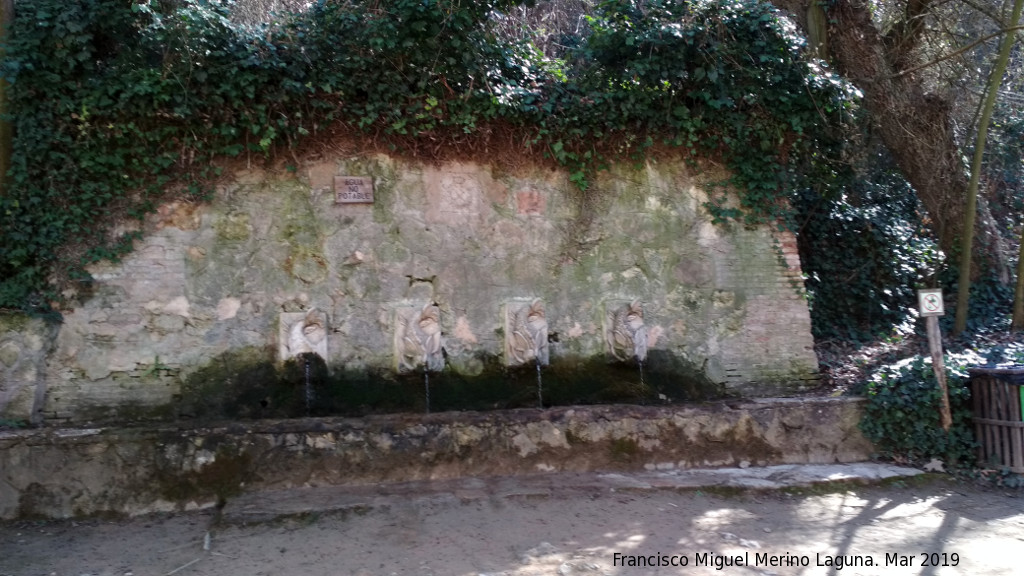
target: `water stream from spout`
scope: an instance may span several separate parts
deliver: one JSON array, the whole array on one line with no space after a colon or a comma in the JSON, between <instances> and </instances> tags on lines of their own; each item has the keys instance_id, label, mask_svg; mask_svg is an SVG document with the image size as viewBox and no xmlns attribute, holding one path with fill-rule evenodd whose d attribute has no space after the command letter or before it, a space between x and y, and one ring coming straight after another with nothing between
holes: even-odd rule
<instances>
[{"instance_id":1,"label":"water stream from spout","mask_svg":"<svg viewBox=\"0 0 1024 576\"><path fill-rule=\"evenodd\" d=\"M429 371L424 370L425 399L425 410L428 415L430 412L430 398L429 375Z\"/></svg>"},{"instance_id":2,"label":"water stream from spout","mask_svg":"<svg viewBox=\"0 0 1024 576\"><path fill-rule=\"evenodd\" d=\"M543 409L542 383L542 377L541 364L539 358L536 359L537 383L538 407Z\"/></svg>"},{"instance_id":3,"label":"water stream from spout","mask_svg":"<svg viewBox=\"0 0 1024 576\"><path fill-rule=\"evenodd\" d=\"M305 388L304 390L305 394L305 408L306 416L310 416L313 397L310 375L310 360L306 356L304 364Z\"/></svg>"},{"instance_id":4,"label":"water stream from spout","mask_svg":"<svg viewBox=\"0 0 1024 576\"><path fill-rule=\"evenodd\" d=\"M639 369L640 385L639 392L641 404L644 403L643 400L646 390L646 386L644 378L643 366L643 362L638 358L637 360Z\"/></svg>"}]
</instances>

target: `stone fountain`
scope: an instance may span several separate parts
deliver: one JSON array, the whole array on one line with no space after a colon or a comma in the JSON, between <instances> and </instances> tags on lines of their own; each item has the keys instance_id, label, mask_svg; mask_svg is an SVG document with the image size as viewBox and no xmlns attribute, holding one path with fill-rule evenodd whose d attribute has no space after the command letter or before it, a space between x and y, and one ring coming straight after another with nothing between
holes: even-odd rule
<instances>
[{"instance_id":1,"label":"stone fountain","mask_svg":"<svg viewBox=\"0 0 1024 576\"><path fill-rule=\"evenodd\" d=\"M327 349L327 317L325 313L313 308L304 312L285 312L280 314L279 321L279 360L283 361L299 357L304 354L313 353L325 360L328 356Z\"/></svg>"},{"instance_id":2,"label":"stone fountain","mask_svg":"<svg viewBox=\"0 0 1024 576\"><path fill-rule=\"evenodd\" d=\"M407 373L422 370L426 372L440 372L444 367L445 362L442 350L443 344L439 308L435 303L429 302L420 307L403 306L396 309L396 316L394 342L394 352L398 373Z\"/></svg>"},{"instance_id":3,"label":"stone fountain","mask_svg":"<svg viewBox=\"0 0 1024 576\"><path fill-rule=\"evenodd\" d=\"M550 360L548 341L548 326L544 304L541 299L535 298L530 300L509 302L505 308L505 361L508 366L518 366L532 364L547 366Z\"/></svg>"},{"instance_id":4,"label":"stone fountain","mask_svg":"<svg viewBox=\"0 0 1024 576\"><path fill-rule=\"evenodd\" d=\"M605 335L609 354L617 360L626 361L634 358L641 364L647 359L648 333L644 323L644 312L639 299L627 303L613 302L606 307L605 328Z\"/></svg>"}]
</instances>

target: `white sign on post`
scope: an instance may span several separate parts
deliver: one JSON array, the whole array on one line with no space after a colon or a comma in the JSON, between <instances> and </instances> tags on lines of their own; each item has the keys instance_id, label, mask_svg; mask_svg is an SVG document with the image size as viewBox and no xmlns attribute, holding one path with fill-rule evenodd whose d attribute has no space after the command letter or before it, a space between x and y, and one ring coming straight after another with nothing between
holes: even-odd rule
<instances>
[{"instance_id":1,"label":"white sign on post","mask_svg":"<svg viewBox=\"0 0 1024 576\"><path fill-rule=\"evenodd\" d=\"M944 357L942 347L942 341L938 318L944 315L944 309L942 293L940 289L920 289L918 293L918 299L920 316L925 318L928 342L934 372L941 391L940 420L943 429L948 432L952 422L948 390L944 366Z\"/></svg>"},{"instance_id":2,"label":"white sign on post","mask_svg":"<svg viewBox=\"0 0 1024 576\"><path fill-rule=\"evenodd\" d=\"M921 317L940 316L944 316L944 309L942 293L940 289L920 289L918 293L919 312Z\"/></svg>"}]
</instances>

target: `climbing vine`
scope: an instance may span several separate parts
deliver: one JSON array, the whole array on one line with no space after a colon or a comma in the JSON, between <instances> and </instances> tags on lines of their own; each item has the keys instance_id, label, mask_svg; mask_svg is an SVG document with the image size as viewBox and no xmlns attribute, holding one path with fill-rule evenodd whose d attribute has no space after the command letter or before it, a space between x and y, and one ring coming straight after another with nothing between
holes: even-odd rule
<instances>
[{"instance_id":1,"label":"climbing vine","mask_svg":"<svg viewBox=\"0 0 1024 576\"><path fill-rule=\"evenodd\" d=\"M65 288L88 286L87 264L128 252L137 232L113 236L116 220L143 216L168 197L205 198L222 159L241 156L271 158L300 151L304 142L345 131L408 156L432 156L447 148L477 154L504 140L501 154L546 159L565 167L579 188L590 194L592 176L610 162L644 157L663 148L678 148L691 157L719 159L730 169L740 206L711 202L715 216L757 221L786 219L789 195L800 188L829 186L842 173L843 126L850 121L858 97L855 89L807 58L794 26L759 0L714 1L612 0L600 4L559 58L546 56L526 38L512 40L495 33L490 16L525 2L521 0L381 0L319 1L306 11L262 27L239 25L229 19L230 3L213 0L40 0L19 4L1 71L11 83L10 104L15 131L14 158L0 202L0 308L48 309Z\"/></svg>"},{"instance_id":2,"label":"climbing vine","mask_svg":"<svg viewBox=\"0 0 1024 576\"><path fill-rule=\"evenodd\" d=\"M796 210L800 240L800 258L811 310L812 332L818 341L830 340L865 343L890 334L893 328L908 321L909 310L917 304L915 288L939 278L946 262L922 220L922 209L911 188L886 159L879 158L861 163L861 179L843 187L841 196L821 195L805 190L798 193L792 204Z\"/></svg>"}]
</instances>

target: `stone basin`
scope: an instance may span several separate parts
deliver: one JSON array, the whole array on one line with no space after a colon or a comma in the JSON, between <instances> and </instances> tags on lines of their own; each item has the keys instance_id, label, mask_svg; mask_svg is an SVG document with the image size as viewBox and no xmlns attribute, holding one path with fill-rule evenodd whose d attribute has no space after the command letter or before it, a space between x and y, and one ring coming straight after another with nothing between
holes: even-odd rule
<instances>
[{"instance_id":1,"label":"stone basin","mask_svg":"<svg viewBox=\"0 0 1024 576\"><path fill-rule=\"evenodd\" d=\"M0 431L0 518L34 517L55 518L102 514L139 514L213 507L243 493L307 486L355 486L419 480L502 476L564 472L659 470L864 461L873 450L858 428L864 399L851 397L831 398L769 398L664 406L608 405L479 412L380 415L357 418L315 418L204 423L185 421L135 427L46 428Z\"/></svg>"}]
</instances>

